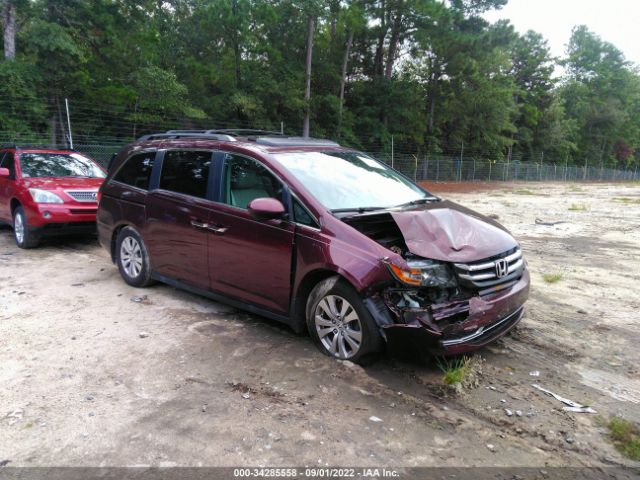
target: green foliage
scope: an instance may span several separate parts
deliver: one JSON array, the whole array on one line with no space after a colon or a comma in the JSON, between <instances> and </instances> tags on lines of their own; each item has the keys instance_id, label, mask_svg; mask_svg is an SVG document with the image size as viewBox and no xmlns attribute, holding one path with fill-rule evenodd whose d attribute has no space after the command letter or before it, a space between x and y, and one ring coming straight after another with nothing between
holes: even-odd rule
<instances>
[{"instance_id":1,"label":"green foliage","mask_svg":"<svg viewBox=\"0 0 640 480\"><path fill-rule=\"evenodd\" d=\"M632 460L639 461L640 459L640 430L638 425L619 417L613 417L609 422L607 426L609 430L609 435L615 446L623 455Z\"/></svg>"},{"instance_id":2,"label":"green foliage","mask_svg":"<svg viewBox=\"0 0 640 480\"><path fill-rule=\"evenodd\" d=\"M17 61L0 63L0 101L8 114L0 117L0 129L6 135L64 136L61 108L66 96L71 100L74 133L89 138L125 138L166 128L212 128L220 126L279 129L282 121L288 133L299 134L306 108L304 92L307 21L316 19L312 72L311 135L338 138L344 143L373 151L389 150L392 136L396 150L417 154L456 154L480 160L517 159L594 166L636 167L640 162L640 77L618 49L581 26L575 28L564 60L551 57L546 40L535 31L519 35L506 20L490 25L480 14L504 6L508 0L390 0L386 1L250 0L137 0L18 0ZM339 100L344 59L346 64L344 104ZM553 78L558 64L565 66L566 78Z\"/></svg>"}]
</instances>

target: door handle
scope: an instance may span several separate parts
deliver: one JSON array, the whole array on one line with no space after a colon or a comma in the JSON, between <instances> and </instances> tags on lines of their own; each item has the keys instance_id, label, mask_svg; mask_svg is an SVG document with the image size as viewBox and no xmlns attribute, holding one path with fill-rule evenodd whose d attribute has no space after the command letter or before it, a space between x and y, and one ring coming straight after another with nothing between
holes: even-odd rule
<instances>
[{"instance_id":1,"label":"door handle","mask_svg":"<svg viewBox=\"0 0 640 480\"><path fill-rule=\"evenodd\" d=\"M208 224L197 220L191 220L191 224L194 228L207 229L209 228Z\"/></svg>"},{"instance_id":2,"label":"door handle","mask_svg":"<svg viewBox=\"0 0 640 480\"><path fill-rule=\"evenodd\" d=\"M229 228L224 226L218 225L214 226L208 226L207 229L212 232L218 235L223 235L228 229Z\"/></svg>"}]
</instances>

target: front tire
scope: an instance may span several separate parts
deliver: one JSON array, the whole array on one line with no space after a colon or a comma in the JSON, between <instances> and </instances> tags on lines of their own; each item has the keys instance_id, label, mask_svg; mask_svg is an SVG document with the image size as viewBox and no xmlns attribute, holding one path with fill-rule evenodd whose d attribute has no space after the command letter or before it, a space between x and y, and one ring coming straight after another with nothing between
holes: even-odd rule
<instances>
[{"instance_id":1,"label":"front tire","mask_svg":"<svg viewBox=\"0 0 640 480\"><path fill-rule=\"evenodd\" d=\"M322 352L329 356L362 364L367 363L379 352L383 349L383 340L373 319L356 291L347 283L339 277L331 277L322 281L312 290L307 301L306 316L308 330L314 342Z\"/></svg>"},{"instance_id":2,"label":"front tire","mask_svg":"<svg viewBox=\"0 0 640 480\"><path fill-rule=\"evenodd\" d=\"M116 240L116 263L120 273L125 282L134 287L146 287L152 283L149 257L146 248L142 239L138 232L133 227L124 227L118 234Z\"/></svg>"},{"instance_id":3,"label":"front tire","mask_svg":"<svg viewBox=\"0 0 640 480\"><path fill-rule=\"evenodd\" d=\"M39 242L39 237L29 225L24 209L20 205L14 212L13 224L14 238L18 247L24 249L35 248Z\"/></svg>"}]
</instances>

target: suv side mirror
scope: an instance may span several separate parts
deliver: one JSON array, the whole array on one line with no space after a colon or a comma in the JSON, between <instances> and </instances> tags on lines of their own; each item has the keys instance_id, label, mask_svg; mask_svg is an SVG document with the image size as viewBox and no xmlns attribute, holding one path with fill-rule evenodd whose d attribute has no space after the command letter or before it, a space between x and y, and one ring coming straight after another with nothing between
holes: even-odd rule
<instances>
[{"instance_id":1,"label":"suv side mirror","mask_svg":"<svg viewBox=\"0 0 640 480\"><path fill-rule=\"evenodd\" d=\"M268 198L256 198L249 203L247 208L250 215L257 220L267 220L281 218L285 212L285 209L282 203L278 200L274 198Z\"/></svg>"},{"instance_id":2,"label":"suv side mirror","mask_svg":"<svg viewBox=\"0 0 640 480\"><path fill-rule=\"evenodd\" d=\"M8 168L0 168L0 177L5 178L11 177L10 176L10 172Z\"/></svg>"}]
</instances>

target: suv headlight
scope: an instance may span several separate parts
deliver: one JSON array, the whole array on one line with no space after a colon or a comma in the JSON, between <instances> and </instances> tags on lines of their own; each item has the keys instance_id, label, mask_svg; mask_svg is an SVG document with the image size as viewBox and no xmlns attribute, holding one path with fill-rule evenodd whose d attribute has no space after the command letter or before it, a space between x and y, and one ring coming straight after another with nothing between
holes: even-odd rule
<instances>
[{"instance_id":1,"label":"suv headlight","mask_svg":"<svg viewBox=\"0 0 640 480\"><path fill-rule=\"evenodd\" d=\"M402 283L413 286L446 288L447 287L456 287L457 283L450 266L446 263L426 259L412 260L407 262L409 269L404 269L390 262L386 263L393 276Z\"/></svg>"},{"instance_id":2,"label":"suv headlight","mask_svg":"<svg viewBox=\"0 0 640 480\"><path fill-rule=\"evenodd\" d=\"M30 188L29 191L35 203L63 203L63 200L56 194L50 191L32 188Z\"/></svg>"}]
</instances>

